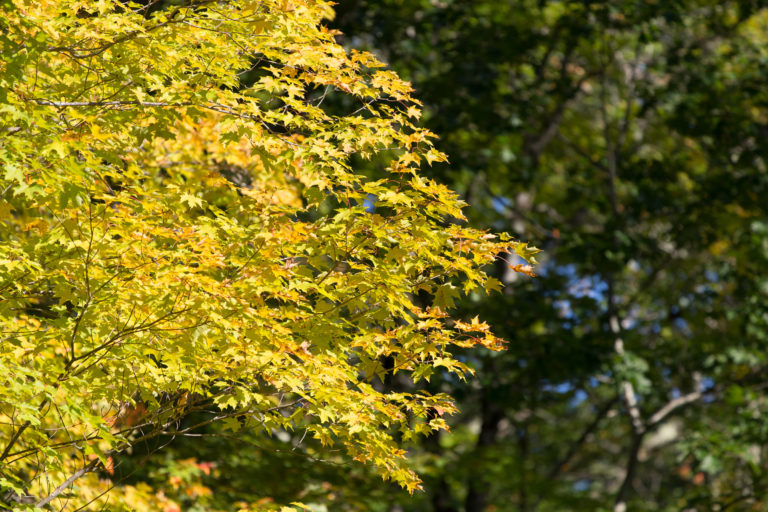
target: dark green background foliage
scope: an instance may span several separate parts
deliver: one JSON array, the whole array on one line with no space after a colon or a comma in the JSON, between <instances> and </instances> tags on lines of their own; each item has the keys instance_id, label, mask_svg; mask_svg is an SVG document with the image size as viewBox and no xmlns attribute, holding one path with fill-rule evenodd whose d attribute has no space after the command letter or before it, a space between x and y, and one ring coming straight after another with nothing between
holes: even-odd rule
<instances>
[{"instance_id":1,"label":"dark green background foliage","mask_svg":"<svg viewBox=\"0 0 768 512\"><path fill-rule=\"evenodd\" d=\"M768 402L765 391L768 384L768 161L768 15L764 1L668 0L642 1L342 0L332 26L342 31L345 46L375 51L414 86L425 107L424 125L440 135L439 147L451 160L424 171L456 189L469 204L470 223L492 230L508 231L543 250L535 279L520 277L500 264L496 276L508 285L502 295L477 296L461 305L461 317L479 315L510 343L502 353L473 351L465 357L477 370L476 378L466 383L433 376L430 387L458 396L462 413L450 420L453 430L410 448L425 482L424 492L411 497L374 478L358 466L328 464L300 457L325 457L319 448L293 450L294 441L260 440L263 454L221 439L203 450L180 443L168 447L179 455L219 461L219 480L207 479L216 496L229 471L255 483L219 496L280 496L327 504L330 510L432 511L693 510L768 510ZM362 172L380 173L376 162L360 161ZM329 99L328 109L345 107ZM403 385L394 379L382 385Z\"/></svg>"}]
</instances>

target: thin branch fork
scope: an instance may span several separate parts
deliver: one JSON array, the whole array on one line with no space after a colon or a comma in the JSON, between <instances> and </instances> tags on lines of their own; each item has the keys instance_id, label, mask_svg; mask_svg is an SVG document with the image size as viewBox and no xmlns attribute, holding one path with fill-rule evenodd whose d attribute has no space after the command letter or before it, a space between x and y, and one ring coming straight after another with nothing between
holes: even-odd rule
<instances>
[{"instance_id":1,"label":"thin branch fork","mask_svg":"<svg viewBox=\"0 0 768 512\"><path fill-rule=\"evenodd\" d=\"M578 438L571 446L568 451L550 470L548 474L548 479L551 480L557 477L576 454L580 448L597 428L599 424L608 414L618 401L619 397L615 396L598 409L593 419Z\"/></svg>"},{"instance_id":2,"label":"thin branch fork","mask_svg":"<svg viewBox=\"0 0 768 512\"><path fill-rule=\"evenodd\" d=\"M50 106L58 108L77 107L130 107L134 106L149 107L174 108L185 107L195 107L212 111L259 123L263 127L270 133L274 133L273 128L265 121L259 117L254 115L238 112L234 107L217 103L200 103L191 101L173 102L142 101L136 100L106 100L84 101L55 101L37 98L31 98L28 100L44 106ZM286 137L278 135L282 142L294 147L302 147L302 144L292 141Z\"/></svg>"},{"instance_id":3,"label":"thin branch fork","mask_svg":"<svg viewBox=\"0 0 768 512\"><path fill-rule=\"evenodd\" d=\"M79 470L75 472L46 497L42 499L35 504L35 508L42 508L52 501L68 488L73 482L87 473L95 470L101 462L99 459L95 459Z\"/></svg>"},{"instance_id":4,"label":"thin branch fork","mask_svg":"<svg viewBox=\"0 0 768 512\"><path fill-rule=\"evenodd\" d=\"M48 51L61 52L75 59L85 59L97 56L112 47L119 44L136 38L147 33L172 24L183 22L185 18L177 19L176 18L182 10L202 6L213 2L216 0L202 0L200 1L193 1L178 7L168 14L167 20L145 28L142 30L135 30L124 34L100 46L89 49L77 49L66 46L54 46L46 48ZM146 8L157 2L153 2L144 8ZM78 51L84 51L87 53L75 53Z\"/></svg>"}]
</instances>

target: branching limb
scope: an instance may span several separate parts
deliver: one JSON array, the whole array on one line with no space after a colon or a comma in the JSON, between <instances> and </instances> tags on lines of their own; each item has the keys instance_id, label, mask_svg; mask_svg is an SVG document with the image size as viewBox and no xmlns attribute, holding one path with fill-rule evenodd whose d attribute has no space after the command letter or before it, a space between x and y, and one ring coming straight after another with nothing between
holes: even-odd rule
<instances>
[{"instance_id":1,"label":"branching limb","mask_svg":"<svg viewBox=\"0 0 768 512\"><path fill-rule=\"evenodd\" d=\"M101 462L97 459L95 459L72 475L68 478L52 492L46 497L42 499L35 504L35 507L40 508L45 506L57 497L69 487L75 481L84 475L95 470Z\"/></svg>"}]
</instances>

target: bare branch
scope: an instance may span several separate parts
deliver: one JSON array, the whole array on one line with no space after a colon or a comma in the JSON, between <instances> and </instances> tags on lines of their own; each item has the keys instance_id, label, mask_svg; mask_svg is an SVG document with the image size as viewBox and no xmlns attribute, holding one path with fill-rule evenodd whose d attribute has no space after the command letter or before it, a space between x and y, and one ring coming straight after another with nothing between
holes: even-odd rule
<instances>
[{"instance_id":1,"label":"bare branch","mask_svg":"<svg viewBox=\"0 0 768 512\"><path fill-rule=\"evenodd\" d=\"M681 408L697 401L704 395L704 391L695 391L674 399L669 402L655 413L649 418L647 428L651 429L668 418L672 414Z\"/></svg>"},{"instance_id":2,"label":"bare branch","mask_svg":"<svg viewBox=\"0 0 768 512\"><path fill-rule=\"evenodd\" d=\"M72 475L47 496L35 504L35 507L40 508L44 507L68 488L73 482L87 473L95 470L100 463L99 459L95 459Z\"/></svg>"},{"instance_id":3,"label":"bare branch","mask_svg":"<svg viewBox=\"0 0 768 512\"><path fill-rule=\"evenodd\" d=\"M548 474L548 479L551 480L558 476L575 455L588 438L595 430L600 422L604 419L619 399L620 397L616 396L604 404L597 412L593 420L585 429L580 436L571 446L565 456L556 463L551 469Z\"/></svg>"}]
</instances>

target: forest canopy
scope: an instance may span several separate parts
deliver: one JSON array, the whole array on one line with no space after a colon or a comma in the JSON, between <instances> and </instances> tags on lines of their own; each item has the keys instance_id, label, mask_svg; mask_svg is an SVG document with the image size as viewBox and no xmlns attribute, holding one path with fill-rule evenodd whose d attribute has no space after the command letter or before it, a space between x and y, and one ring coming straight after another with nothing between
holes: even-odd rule
<instances>
[{"instance_id":1,"label":"forest canopy","mask_svg":"<svg viewBox=\"0 0 768 512\"><path fill-rule=\"evenodd\" d=\"M424 106L424 125L441 135L435 145L451 158L424 171L455 189L472 206L466 211L473 226L511 231L542 249L537 279L516 279L500 266L492 274L507 284L503 297L460 302L464 315L480 314L509 343L505 352L467 352L478 378L469 385L441 386L459 398L460 415L451 419L452 431L424 441L417 453L427 493L388 500L389 510L428 511L597 511L764 510L768 505L768 440L766 280L768 273L766 175L768 13L766 1L497 0L347 0L339 3L334 26L342 30L344 45L374 51L414 86Z\"/></svg>"},{"instance_id":2,"label":"forest canopy","mask_svg":"<svg viewBox=\"0 0 768 512\"><path fill-rule=\"evenodd\" d=\"M768 3L764 0L370 0L161 0L81 2L8 0L0 4L0 507L16 509L200 512L291 510L370 512L752 511L768 509L768 149Z\"/></svg>"}]
</instances>

